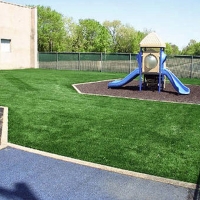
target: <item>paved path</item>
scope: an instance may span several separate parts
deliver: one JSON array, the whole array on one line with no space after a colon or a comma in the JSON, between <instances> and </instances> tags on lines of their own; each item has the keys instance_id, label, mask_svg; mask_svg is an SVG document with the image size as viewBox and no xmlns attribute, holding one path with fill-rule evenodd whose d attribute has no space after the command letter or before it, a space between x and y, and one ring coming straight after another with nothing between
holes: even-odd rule
<instances>
[{"instance_id":1,"label":"paved path","mask_svg":"<svg viewBox=\"0 0 200 200\"><path fill-rule=\"evenodd\" d=\"M192 200L199 197L194 197L195 190L187 188L141 178L126 175L82 165L53 158L11 147L6 147L0 151L0 200L6 200L10 199L17 200L188 200Z\"/></svg>"}]
</instances>

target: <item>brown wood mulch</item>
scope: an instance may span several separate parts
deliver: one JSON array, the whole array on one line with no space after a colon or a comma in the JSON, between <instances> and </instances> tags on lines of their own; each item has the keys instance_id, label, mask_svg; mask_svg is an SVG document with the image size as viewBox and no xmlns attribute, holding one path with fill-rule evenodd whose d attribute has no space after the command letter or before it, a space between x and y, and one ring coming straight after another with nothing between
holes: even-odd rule
<instances>
[{"instance_id":1,"label":"brown wood mulch","mask_svg":"<svg viewBox=\"0 0 200 200\"><path fill-rule=\"evenodd\" d=\"M171 84L170 83L166 83L166 85L163 91L159 92L157 90L153 90L149 88L144 89L146 90L139 91L139 84L137 80L134 80L120 88L108 89L108 83L111 81L104 81L88 83L78 84L74 84L75 88L79 90L82 93L89 94L100 95L129 98L148 100L152 100L170 102L184 103L195 104L200 104L200 86L192 85L185 85L190 88L190 94L188 95L184 95L178 94Z\"/></svg>"}]
</instances>

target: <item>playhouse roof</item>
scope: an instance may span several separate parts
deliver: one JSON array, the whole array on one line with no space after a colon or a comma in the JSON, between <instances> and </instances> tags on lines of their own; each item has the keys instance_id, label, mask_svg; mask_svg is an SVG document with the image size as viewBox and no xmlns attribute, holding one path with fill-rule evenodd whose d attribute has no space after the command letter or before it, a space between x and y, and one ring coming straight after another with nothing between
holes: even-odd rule
<instances>
[{"instance_id":1,"label":"playhouse roof","mask_svg":"<svg viewBox=\"0 0 200 200\"><path fill-rule=\"evenodd\" d=\"M151 32L153 33L149 33L140 43L140 47L166 47L166 45L159 37L155 32Z\"/></svg>"}]
</instances>

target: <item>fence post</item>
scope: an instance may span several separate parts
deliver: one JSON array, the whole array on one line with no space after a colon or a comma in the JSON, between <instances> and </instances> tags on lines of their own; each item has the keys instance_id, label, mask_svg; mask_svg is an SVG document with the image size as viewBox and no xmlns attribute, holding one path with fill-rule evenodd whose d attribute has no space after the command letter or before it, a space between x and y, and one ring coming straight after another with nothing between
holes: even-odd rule
<instances>
[{"instance_id":1,"label":"fence post","mask_svg":"<svg viewBox=\"0 0 200 200\"><path fill-rule=\"evenodd\" d=\"M100 72L102 72L102 51L100 54Z\"/></svg>"},{"instance_id":2,"label":"fence post","mask_svg":"<svg viewBox=\"0 0 200 200\"><path fill-rule=\"evenodd\" d=\"M192 78L193 70L193 54L191 57L191 63L190 74L190 78Z\"/></svg>"},{"instance_id":3,"label":"fence post","mask_svg":"<svg viewBox=\"0 0 200 200\"><path fill-rule=\"evenodd\" d=\"M56 54L56 69L58 69L58 51Z\"/></svg>"},{"instance_id":4,"label":"fence post","mask_svg":"<svg viewBox=\"0 0 200 200\"><path fill-rule=\"evenodd\" d=\"M132 57L131 56L131 52L129 55L129 73L131 73L131 61Z\"/></svg>"},{"instance_id":5,"label":"fence post","mask_svg":"<svg viewBox=\"0 0 200 200\"><path fill-rule=\"evenodd\" d=\"M80 67L80 51L78 54L78 70L80 71L81 70Z\"/></svg>"}]
</instances>

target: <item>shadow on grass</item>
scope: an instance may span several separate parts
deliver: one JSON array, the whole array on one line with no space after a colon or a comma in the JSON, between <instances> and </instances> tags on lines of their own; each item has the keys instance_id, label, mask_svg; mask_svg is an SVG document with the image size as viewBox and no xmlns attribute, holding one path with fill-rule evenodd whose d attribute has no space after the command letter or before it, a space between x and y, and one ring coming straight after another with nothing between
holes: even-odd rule
<instances>
[{"instance_id":1,"label":"shadow on grass","mask_svg":"<svg viewBox=\"0 0 200 200\"><path fill-rule=\"evenodd\" d=\"M39 198L37 198L27 185L28 184L22 183L16 183L15 186L16 187L12 190L0 187L0 196L2 196L6 198L7 199L15 199L28 200L26 199L31 200L39 200Z\"/></svg>"}]
</instances>

